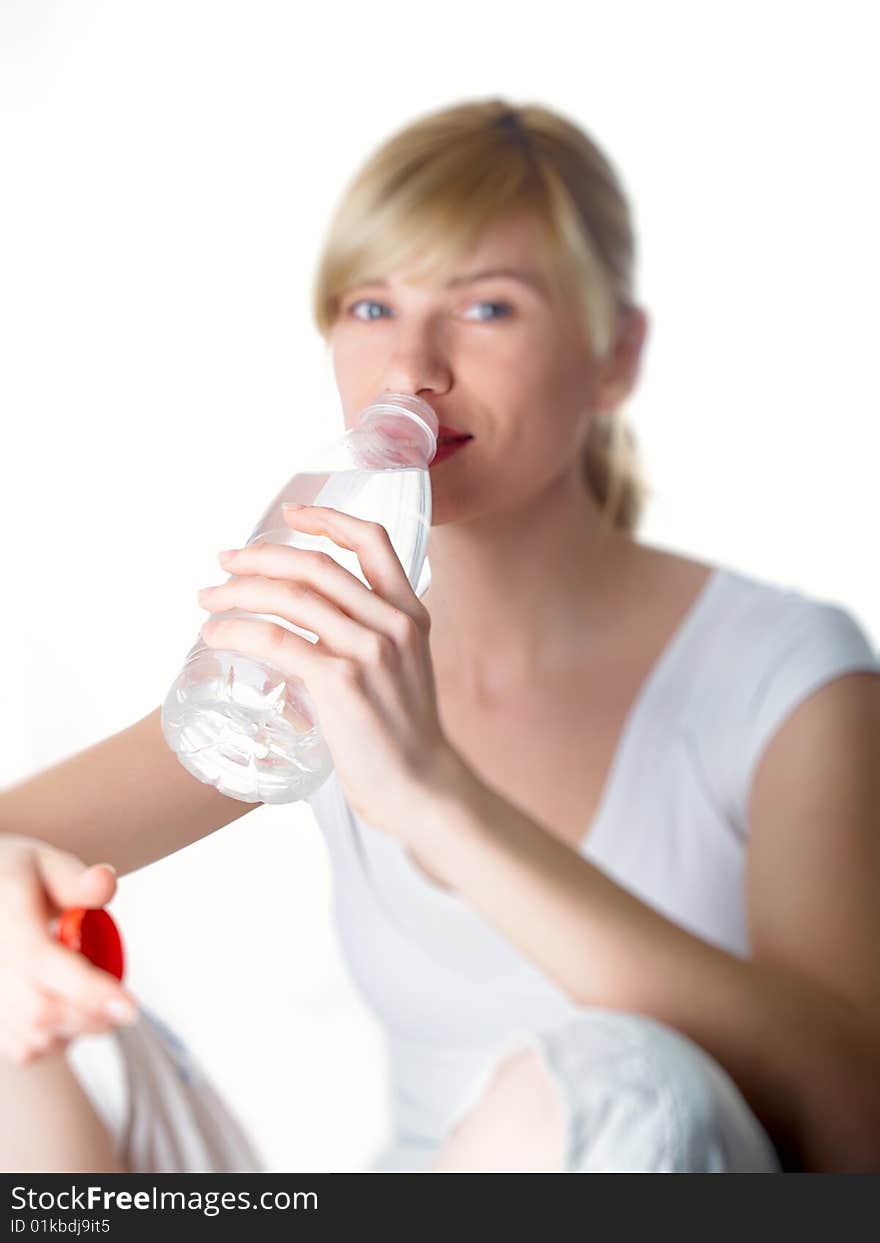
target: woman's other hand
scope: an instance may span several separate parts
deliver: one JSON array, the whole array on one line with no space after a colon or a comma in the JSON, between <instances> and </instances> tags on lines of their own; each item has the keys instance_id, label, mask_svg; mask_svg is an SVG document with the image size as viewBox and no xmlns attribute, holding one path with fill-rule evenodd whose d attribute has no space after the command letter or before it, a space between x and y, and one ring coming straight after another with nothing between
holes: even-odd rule
<instances>
[{"instance_id":1,"label":"woman's other hand","mask_svg":"<svg viewBox=\"0 0 880 1243\"><path fill-rule=\"evenodd\" d=\"M22 1066L44 1055L62 1050L70 1039L78 1035L108 1031L119 1022L133 1021L137 1014L137 1004L112 975L91 964L83 955L58 943L49 925L68 907L101 907L112 898L118 881L110 865L89 866L75 856L33 838L5 833L0 834L0 1058Z\"/></svg>"}]
</instances>

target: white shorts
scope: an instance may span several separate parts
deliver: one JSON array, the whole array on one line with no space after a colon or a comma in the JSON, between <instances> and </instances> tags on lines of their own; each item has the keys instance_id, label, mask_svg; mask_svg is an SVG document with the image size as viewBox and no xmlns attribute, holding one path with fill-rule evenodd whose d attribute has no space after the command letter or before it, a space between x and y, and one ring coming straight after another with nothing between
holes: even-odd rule
<instances>
[{"instance_id":1,"label":"white shorts","mask_svg":"<svg viewBox=\"0 0 880 1243\"><path fill-rule=\"evenodd\" d=\"M134 1025L121 1025L108 1032L77 1037L68 1044L65 1057L96 1112L112 1136L116 1152L129 1171L137 1173L257 1173L267 1171L264 1162L229 1108L178 1036L142 1005Z\"/></svg>"}]
</instances>

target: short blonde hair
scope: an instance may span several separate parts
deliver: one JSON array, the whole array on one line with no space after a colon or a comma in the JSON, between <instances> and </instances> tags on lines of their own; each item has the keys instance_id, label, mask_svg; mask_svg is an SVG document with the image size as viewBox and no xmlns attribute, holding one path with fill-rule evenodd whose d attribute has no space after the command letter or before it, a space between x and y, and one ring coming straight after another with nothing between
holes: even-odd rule
<instances>
[{"instance_id":1,"label":"short blonde hair","mask_svg":"<svg viewBox=\"0 0 880 1243\"><path fill-rule=\"evenodd\" d=\"M542 222L542 257L546 275L557 292L573 294L594 353L603 358L615 343L619 312L634 305L635 243L631 215L622 187L610 162L583 130L563 116L535 103L514 107L502 98L464 102L415 119L377 148L348 185L330 222L313 285L313 316L325 342L337 317L341 293L400 266L412 266L426 281L436 278L471 251L486 228L499 219L528 210ZM592 417L584 450L584 480L600 504L606 522L635 533L649 492L640 467L633 434L619 407Z\"/></svg>"}]
</instances>

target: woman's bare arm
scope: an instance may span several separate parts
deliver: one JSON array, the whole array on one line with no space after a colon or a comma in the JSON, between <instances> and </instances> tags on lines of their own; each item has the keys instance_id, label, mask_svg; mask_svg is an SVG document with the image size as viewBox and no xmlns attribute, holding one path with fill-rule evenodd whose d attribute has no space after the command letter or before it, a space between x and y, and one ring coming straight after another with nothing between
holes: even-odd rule
<instances>
[{"instance_id":1,"label":"woman's bare arm","mask_svg":"<svg viewBox=\"0 0 880 1243\"><path fill-rule=\"evenodd\" d=\"M633 1011L660 1020L694 1040L722 1065L781 1151L806 1172L880 1172L880 853L880 678L861 670L835 677L796 708L768 745L757 771L749 815L748 897L751 956L745 959L709 942L662 914L505 798L465 764L453 759L436 796L410 808L417 835L412 856L463 898L579 1005Z\"/></svg>"},{"instance_id":2,"label":"woman's bare arm","mask_svg":"<svg viewBox=\"0 0 880 1243\"><path fill-rule=\"evenodd\" d=\"M58 763L0 791L0 831L29 836L76 855L88 864L111 862L120 876L160 859L209 834L263 804L234 800L192 776L181 764L166 742L161 730L160 707L136 723Z\"/></svg>"}]
</instances>

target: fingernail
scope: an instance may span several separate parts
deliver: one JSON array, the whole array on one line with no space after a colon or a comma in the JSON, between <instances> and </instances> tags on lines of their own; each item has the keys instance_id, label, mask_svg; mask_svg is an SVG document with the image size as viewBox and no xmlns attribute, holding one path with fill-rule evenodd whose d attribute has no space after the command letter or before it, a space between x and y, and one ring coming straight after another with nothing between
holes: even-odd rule
<instances>
[{"instance_id":1,"label":"fingernail","mask_svg":"<svg viewBox=\"0 0 880 1243\"><path fill-rule=\"evenodd\" d=\"M283 509L302 509L308 507L303 504L291 502L285 502L281 505Z\"/></svg>"},{"instance_id":2,"label":"fingernail","mask_svg":"<svg viewBox=\"0 0 880 1243\"><path fill-rule=\"evenodd\" d=\"M104 1007L105 1013L114 1018L126 1023L134 1023L137 1017L137 1010L129 1003L119 1000L110 1000Z\"/></svg>"},{"instance_id":3,"label":"fingernail","mask_svg":"<svg viewBox=\"0 0 880 1243\"><path fill-rule=\"evenodd\" d=\"M118 875L117 870L111 863L105 862L92 866L98 867L102 867L107 868L112 871L114 875Z\"/></svg>"}]
</instances>

